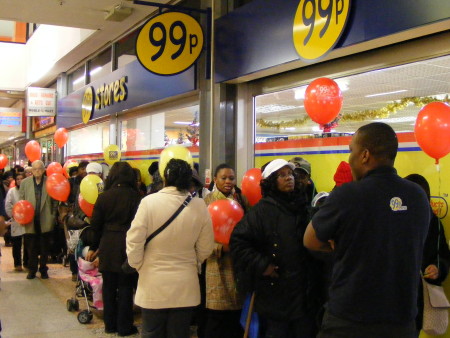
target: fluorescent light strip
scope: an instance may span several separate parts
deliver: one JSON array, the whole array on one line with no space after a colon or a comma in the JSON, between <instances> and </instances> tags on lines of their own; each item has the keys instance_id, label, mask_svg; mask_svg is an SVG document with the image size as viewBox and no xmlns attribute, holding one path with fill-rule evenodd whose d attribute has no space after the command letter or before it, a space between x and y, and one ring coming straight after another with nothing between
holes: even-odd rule
<instances>
[{"instance_id":1,"label":"fluorescent light strip","mask_svg":"<svg viewBox=\"0 0 450 338\"><path fill-rule=\"evenodd\" d=\"M365 96L366 98L380 96L393 94L398 93L405 92L408 90L397 90L399 91L395 91L382 93L367 95Z\"/></svg>"},{"instance_id":2,"label":"fluorescent light strip","mask_svg":"<svg viewBox=\"0 0 450 338\"><path fill-rule=\"evenodd\" d=\"M176 121L172 123L175 123L173 124L188 125L199 126L199 123L193 124L192 122Z\"/></svg>"},{"instance_id":3,"label":"fluorescent light strip","mask_svg":"<svg viewBox=\"0 0 450 338\"><path fill-rule=\"evenodd\" d=\"M102 70L101 66L94 69L89 73L91 76L94 75ZM83 81L84 81L84 75L80 77L72 82L73 84L74 85L75 85Z\"/></svg>"}]
</instances>

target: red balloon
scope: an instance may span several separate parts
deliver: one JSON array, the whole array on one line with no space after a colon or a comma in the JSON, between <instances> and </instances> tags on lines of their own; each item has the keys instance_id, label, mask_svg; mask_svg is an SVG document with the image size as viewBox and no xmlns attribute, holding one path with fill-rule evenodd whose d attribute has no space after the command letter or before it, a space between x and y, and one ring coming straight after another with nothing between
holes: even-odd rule
<instances>
[{"instance_id":1,"label":"red balloon","mask_svg":"<svg viewBox=\"0 0 450 338\"><path fill-rule=\"evenodd\" d=\"M86 216L91 217L93 212L94 206L94 204L92 204L83 199L82 195L80 194L79 193L78 202L81 209L85 214Z\"/></svg>"},{"instance_id":2,"label":"red balloon","mask_svg":"<svg viewBox=\"0 0 450 338\"><path fill-rule=\"evenodd\" d=\"M41 159L41 149L40 145L37 141L33 140L32 140L28 142L25 147L25 153L29 161L33 162Z\"/></svg>"},{"instance_id":3,"label":"red balloon","mask_svg":"<svg viewBox=\"0 0 450 338\"><path fill-rule=\"evenodd\" d=\"M439 159L447 155L450 151L450 106L441 102L433 102L428 104L420 110L415 125L415 136L418 143L422 150L432 158L436 159L436 165L439 161Z\"/></svg>"},{"instance_id":4,"label":"red balloon","mask_svg":"<svg viewBox=\"0 0 450 338\"><path fill-rule=\"evenodd\" d=\"M236 202L232 200L228 199L221 199L213 202L208 206L208 210L212 219L215 241L222 244L228 245L232 231L235 225L240 221L244 214L242 207Z\"/></svg>"},{"instance_id":5,"label":"red balloon","mask_svg":"<svg viewBox=\"0 0 450 338\"><path fill-rule=\"evenodd\" d=\"M28 224L29 223L33 220L34 216L34 208L32 204L28 201L26 200L21 200L14 204L12 212L13 217L19 224L24 225Z\"/></svg>"},{"instance_id":6,"label":"red balloon","mask_svg":"<svg viewBox=\"0 0 450 338\"><path fill-rule=\"evenodd\" d=\"M67 143L68 139L68 131L64 128L60 128L56 130L54 136L55 143L57 144L59 148L61 148Z\"/></svg>"},{"instance_id":7,"label":"red balloon","mask_svg":"<svg viewBox=\"0 0 450 338\"><path fill-rule=\"evenodd\" d=\"M46 185L47 193L54 199L63 202L67 201L70 193L70 185L67 179L61 174L56 173L49 176L46 181Z\"/></svg>"},{"instance_id":8,"label":"red balloon","mask_svg":"<svg viewBox=\"0 0 450 338\"><path fill-rule=\"evenodd\" d=\"M14 180L10 182L9 187L10 188L14 188L16 185L15 180Z\"/></svg>"},{"instance_id":9,"label":"red balloon","mask_svg":"<svg viewBox=\"0 0 450 338\"><path fill-rule=\"evenodd\" d=\"M260 182L262 178L262 173L260 168L254 168L247 171L244 175L242 182L242 192L248 200L251 206L255 205L262 197L261 191Z\"/></svg>"},{"instance_id":10,"label":"red balloon","mask_svg":"<svg viewBox=\"0 0 450 338\"><path fill-rule=\"evenodd\" d=\"M59 174L63 174L63 169L60 163L56 162L52 162L47 166L46 173L48 177L52 175L53 174L57 173Z\"/></svg>"},{"instance_id":11,"label":"red balloon","mask_svg":"<svg viewBox=\"0 0 450 338\"><path fill-rule=\"evenodd\" d=\"M2 154L0 154L0 169L4 169L8 163L8 159L6 155Z\"/></svg>"},{"instance_id":12,"label":"red balloon","mask_svg":"<svg viewBox=\"0 0 450 338\"><path fill-rule=\"evenodd\" d=\"M70 159L66 161L63 167L63 175L69 178L69 169L73 166L78 166L78 162L76 160Z\"/></svg>"},{"instance_id":13,"label":"red balloon","mask_svg":"<svg viewBox=\"0 0 450 338\"><path fill-rule=\"evenodd\" d=\"M304 106L307 113L313 121L319 124L326 124L332 122L338 115L342 107L343 99L341 91L338 85L334 80L327 78L318 78L309 84L305 93Z\"/></svg>"}]
</instances>

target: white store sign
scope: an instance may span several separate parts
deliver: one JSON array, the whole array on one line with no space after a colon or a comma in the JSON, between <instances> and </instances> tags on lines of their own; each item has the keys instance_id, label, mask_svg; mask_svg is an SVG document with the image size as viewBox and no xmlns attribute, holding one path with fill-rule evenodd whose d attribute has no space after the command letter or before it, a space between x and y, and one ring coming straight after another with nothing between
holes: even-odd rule
<instances>
[{"instance_id":1,"label":"white store sign","mask_svg":"<svg viewBox=\"0 0 450 338\"><path fill-rule=\"evenodd\" d=\"M27 87L27 116L56 116L56 90L47 88Z\"/></svg>"}]
</instances>

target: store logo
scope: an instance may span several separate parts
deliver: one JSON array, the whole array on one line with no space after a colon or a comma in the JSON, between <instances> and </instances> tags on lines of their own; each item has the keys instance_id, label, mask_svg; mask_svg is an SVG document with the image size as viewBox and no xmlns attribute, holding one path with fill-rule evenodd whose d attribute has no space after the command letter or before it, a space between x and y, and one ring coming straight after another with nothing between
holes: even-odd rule
<instances>
[{"instance_id":1,"label":"store logo","mask_svg":"<svg viewBox=\"0 0 450 338\"><path fill-rule=\"evenodd\" d=\"M82 103L82 111L81 109L83 123L88 123L91 118L94 108L94 88L90 86L86 88L83 98Z\"/></svg>"},{"instance_id":2,"label":"store logo","mask_svg":"<svg viewBox=\"0 0 450 338\"><path fill-rule=\"evenodd\" d=\"M301 0L294 19L293 32L293 42L296 50L301 59L308 62L314 61L326 55L335 46L344 30L349 15L350 7L350 0Z\"/></svg>"},{"instance_id":3,"label":"store logo","mask_svg":"<svg viewBox=\"0 0 450 338\"><path fill-rule=\"evenodd\" d=\"M405 211L407 210L407 206L403 206L402 204L402 200L398 197L393 197L390 201L390 208L394 211Z\"/></svg>"},{"instance_id":4,"label":"store logo","mask_svg":"<svg viewBox=\"0 0 450 338\"><path fill-rule=\"evenodd\" d=\"M431 196L430 199L431 206L433 211L436 215L438 218L442 219L447 216L448 210L448 204L445 198L437 196Z\"/></svg>"},{"instance_id":5,"label":"store logo","mask_svg":"<svg viewBox=\"0 0 450 338\"><path fill-rule=\"evenodd\" d=\"M126 100L128 95L128 89L126 85L127 80L127 76L123 76L123 77L109 84L104 84L95 90L94 94L94 87L87 87L84 94L82 104L82 119L83 123L87 124L92 117L94 110L99 110L112 105L119 102Z\"/></svg>"},{"instance_id":6,"label":"store logo","mask_svg":"<svg viewBox=\"0 0 450 338\"><path fill-rule=\"evenodd\" d=\"M136 40L136 54L138 59L142 66L151 72L160 75L172 75L180 73L191 67L200 55L203 48L203 41L204 41L202 28L198 22L192 17L184 13L176 12L167 12L156 16L149 20L142 28Z\"/></svg>"}]
</instances>

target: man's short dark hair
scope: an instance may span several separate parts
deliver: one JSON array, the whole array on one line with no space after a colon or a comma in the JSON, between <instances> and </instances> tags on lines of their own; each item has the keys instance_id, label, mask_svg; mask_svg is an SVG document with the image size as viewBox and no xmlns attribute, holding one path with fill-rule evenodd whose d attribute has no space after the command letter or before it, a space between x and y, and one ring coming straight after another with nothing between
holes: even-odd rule
<instances>
[{"instance_id":1,"label":"man's short dark hair","mask_svg":"<svg viewBox=\"0 0 450 338\"><path fill-rule=\"evenodd\" d=\"M88 161L82 161L78 164L78 168L86 168L89 163Z\"/></svg>"},{"instance_id":2,"label":"man's short dark hair","mask_svg":"<svg viewBox=\"0 0 450 338\"><path fill-rule=\"evenodd\" d=\"M396 157L398 148L398 140L395 131L387 124L379 122L375 122L363 126L358 129L358 141L362 147L369 150L370 154L379 159L394 161Z\"/></svg>"}]
</instances>

